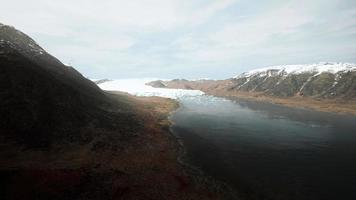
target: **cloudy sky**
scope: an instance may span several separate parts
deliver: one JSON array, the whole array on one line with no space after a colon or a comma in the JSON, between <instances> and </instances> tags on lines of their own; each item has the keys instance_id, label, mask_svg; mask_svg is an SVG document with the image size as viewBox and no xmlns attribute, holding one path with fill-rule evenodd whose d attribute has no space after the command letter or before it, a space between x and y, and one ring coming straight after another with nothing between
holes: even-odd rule
<instances>
[{"instance_id":1,"label":"cloudy sky","mask_svg":"<svg viewBox=\"0 0 356 200\"><path fill-rule=\"evenodd\" d=\"M322 61L341 62L356 62L356 0L350 0L186 0L50 0L0 0L0 22L14 26L28 34L43 47L62 61L72 65L86 76L93 78L136 78L147 77L170 78L228 78L249 69L272 65L313 63Z\"/></svg>"}]
</instances>

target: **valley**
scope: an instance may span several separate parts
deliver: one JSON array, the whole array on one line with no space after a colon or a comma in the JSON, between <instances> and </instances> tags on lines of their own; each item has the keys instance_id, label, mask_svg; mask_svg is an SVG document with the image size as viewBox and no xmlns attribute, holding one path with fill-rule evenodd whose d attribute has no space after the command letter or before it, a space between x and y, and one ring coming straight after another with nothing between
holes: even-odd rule
<instances>
[{"instance_id":1,"label":"valley","mask_svg":"<svg viewBox=\"0 0 356 200\"><path fill-rule=\"evenodd\" d=\"M161 88L168 88L191 89L204 91L206 94L223 97L232 98L241 98L256 101L265 101L293 107L303 107L310 108L321 111L343 113L356 114L356 65L347 63L317 63L319 64L303 65L281 66L274 66L250 71L226 80L201 80L191 81L183 79L176 79L168 81L163 81L157 80L146 83L151 86Z\"/></svg>"}]
</instances>

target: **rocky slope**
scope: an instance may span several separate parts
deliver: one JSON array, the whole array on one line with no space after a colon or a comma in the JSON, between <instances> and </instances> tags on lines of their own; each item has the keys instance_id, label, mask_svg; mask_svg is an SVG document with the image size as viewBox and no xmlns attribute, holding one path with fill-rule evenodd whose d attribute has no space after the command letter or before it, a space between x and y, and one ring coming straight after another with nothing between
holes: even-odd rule
<instances>
[{"instance_id":1,"label":"rocky slope","mask_svg":"<svg viewBox=\"0 0 356 200\"><path fill-rule=\"evenodd\" d=\"M0 131L2 136L16 138L24 145L33 148L46 148L54 143L66 142L70 140L81 142L89 139L93 133L87 129L88 124L96 125L109 123L109 119L114 120L130 119L132 116L126 112L118 113L111 112L112 107L120 107L119 103L114 101L92 82L85 78L73 68L65 65L42 49L38 44L26 35L12 27L0 25ZM110 125L112 129L118 128L123 130L125 125L118 127Z\"/></svg>"},{"instance_id":2,"label":"rocky slope","mask_svg":"<svg viewBox=\"0 0 356 200\"><path fill-rule=\"evenodd\" d=\"M231 80L231 84L229 90L256 92L262 92L268 95L280 97L289 97L298 95L316 98L324 98L328 99L339 98L351 100L356 100L356 64L340 63L318 63L320 64L306 65L276 66L258 70L254 70L240 75Z\"/></svg>"},{"instance_id":3,"label":"rocky slope","mask_svg":"<svg viewBox=\"0 0 356 200\"><path fill-rule=\"evenodd\" d=\"M187 176L182 168L177 162L177 155L175 143L168 133L168 125L167 114L177 107L174 101L163 99L140 99L124 94L103 92L96 84L85 78L73 68L65 65L42 49L34 40L12 27L0 24L0 189L1 199L162 199L217 199L216 195L208 192L204 187L197 188L191 177Z\"/></svg>"}]
</instances>

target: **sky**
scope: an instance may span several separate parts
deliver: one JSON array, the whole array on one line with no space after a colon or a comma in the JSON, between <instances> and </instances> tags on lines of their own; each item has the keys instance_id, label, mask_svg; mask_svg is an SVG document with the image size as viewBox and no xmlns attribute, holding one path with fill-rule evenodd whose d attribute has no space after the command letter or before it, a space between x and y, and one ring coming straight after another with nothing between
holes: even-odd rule
<instances>
[{"instance_id":1,"label":"sky","mask_svg":"<svg viewBox=\"0 0 356 200\"><path fill-rule=\"evenodd\" d=\"M0 23L11 25L24 32L34 39L45 49L64 63L69 64L89 78L110 78L114 79L151 77L164 78L211 78L216 79L229 78L248 70L274 65L319 63L318 62L356 62L356 0L194 0L52 0L0 0Z\"/></svg>"}]
</instances>

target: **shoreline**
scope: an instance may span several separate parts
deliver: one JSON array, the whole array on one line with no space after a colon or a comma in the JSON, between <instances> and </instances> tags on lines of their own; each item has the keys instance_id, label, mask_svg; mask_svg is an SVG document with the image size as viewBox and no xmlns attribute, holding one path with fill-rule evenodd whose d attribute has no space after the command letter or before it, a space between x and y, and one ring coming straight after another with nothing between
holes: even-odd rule
<instances>
[{"instance_id":1,"label":"shoreline","mask_svg":"<svg viewBox=\"0 0 356 200\"><path fill-rule=\"evenodd\" d=\"M247 100L259 102L265 102L284 106L293 108L310 109L321 112L335 113L336 114L352 115L356 116L356 101L344 101L344 102L333 100L318 100L310 98L304 97L294 97L286 98L272 97L264 95L260 93L253 93L249 92L241 93L243 92L237 93L215 92L206 92L206 94L218 97L227 98L234 98Z\"/></svg>"},{"instance_id":2,"label":"shoreline","mask_svg":"<svg viewBox=\"0 0 356 200\"><path fill-rule=\"evenodd\" d=\"M173 126L175 125L172 119L172 115L182 109L182 105L179 101L171 99L167 99L170 101L174 101L176 105L174 109L169 111L167 115L167 119L169 123L169 128L170 129L166 130L168 135L170 139L173 143L173 148L176 152L176 160L181 167L184 173L193 181L193 185L197 185L194 187L202 187L212 193L217 195L223 199L239 199L236 190L235 190L227 184L205 174L203 171L187 162L186 163L186 158L187 154L186 149L182 140L174 131ZM354 110L352 106L351 109L345 109L345 105L342 105L341 108L334 105L340 105L340 103L333 102L329 102L325 108L325 101L317 101L312 99L300 97L291 99L286 97L285 99L268 97L260 94L251 93L242 95L241 94L237 95L229 94L206 93L206 95L210 95L230 99L242 99L250 101L264 102L269 103L285 106L293 108L312 109L316 111L325 112L335 113L340 114L349 114L356 115L356 109ZM136 97L139 98L159 98L166 99L168 98L156 97Z\"/></svg>"},{"instance_id":3,"label":"shoreline","mask_svg":"<svg viewBox=\"0 0 356 200\"><path fill-rule=\"evenodd\" d=\"M209 83L204 83L192 81L181 82L177 81L176 82L172 81L165 82L166 85L163 88L178 89L199 90L203 92L207 95L226 98L240 98L242 99L260 102L267 102L281 105L294 108L299 108L312 109L316 111L326 112L340 114L348 114L356 116L356 99L339 97L334 99L300 96L296 94L296 95L289 97L283 97L268 95L263 92L247 91L236 91L228 90L225 88L217 87L220 85L224 86L223 81L217 81L222 83L217 84L217 82ZM155 81L147 84L157 88L161 88L163 87L159 85L155 85Z\"/></svg>"},{"instance_id":4,"label":"shoreline","mask_svg":"<svg viewBox=\"0 0 356 200\"><path fill-rule=\"evenodd\" d=\"M178 136L174 131L172 127L176 124L171 120L172 115L177 112L181 109L180 103L176 100L172 100L178 103L179 107L171 112L168 118L171 124L170 123L169 133L172 139L175 143L177 147L176 148L178 152L177 158L177 162L183 167L184 172L188 174L194 180L196 185L202 185L212 192L218 195L224 199L230 199L232 200L239 199L236 191L232 187L225 183L205 174L202 170L195 166L189 163L185 160L187 155L186 147L184 145L183 139Z\"/></svg>"},{"instance_id":5,"label":"shoreline","mask_svg":"<svg viewBox=\"0 0 356 200\"><path fill-rule=\"evenodd\" d=\"M174 122L170 119L175 112L178 112L181 107L180 102L174 99L153 96L147 97L139 96L135 96L127 94L129 97L131 99L147 106L152 103L156 105L152 107L150 106L149 110L154 110L159 111L153 114L156 115L165 115L159 117L161 122L159 123L159 127L162 131L162 134L166 135L168 139L170 144L165 151L172 151L175 153L171 156L174 158L174 163L178 164L178 171L174 173L181 173L184 175L177 181L184 185L184 190L197 190L200 195L194 198L211 199L232 199L238 199L236 192L232 188L226 184L217 180L212 177L206 175L199 169L184 160L186 155L186 149L182 141L174 132L172 128L174 126ZM166 106L167 101L170 106ZM199 192L203 190L203 193Z\"/></svg>"},{"instance_id":6,"label":"shoreline","mask_svg":"<svg viewBox=\"0 0 356 200\"><path fill-rule=\"evenodd\" d=\"M82 143L71 142L57 143L47 149L40 150L24 149L13 141L8 141L1 143L1 150L0 175L5 178L0 181L13 191L20 191L17 193L8 193L12 197L30 197L42 194L43 199L58 198L69 195L70 199L163 199L171 200L188 199L204 199L217 200L224 199L224 193L211 189L210 185L198 180L177 160L180 156L180 151L177 140L170 130L171 123L168 118L178 107L177 102L167 98L155 97L138 97L121 92L106 92L109 97L128 108L114 107L103 108L116 115L123 113L130 117L120 120L128 126L120 126L111 115L104 116L108 123L96 125L89 124L83 127L83 131L90 131L92 137ZM126 128L118 129L110 129L111 124Z\"/></svg>"}]
</instances>

